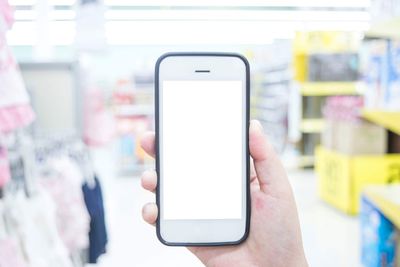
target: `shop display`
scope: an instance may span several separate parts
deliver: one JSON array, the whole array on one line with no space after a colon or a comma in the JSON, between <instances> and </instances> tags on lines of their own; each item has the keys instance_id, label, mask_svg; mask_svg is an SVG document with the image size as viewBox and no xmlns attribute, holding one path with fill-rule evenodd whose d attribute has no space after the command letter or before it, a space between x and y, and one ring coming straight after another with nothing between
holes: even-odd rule
<instances>
[{"instance_id":1,"label":"shop display","mask_svg":"<svg viewBox=\"0 0 400 267\"><path fill-rule=\"evenodd\" d=\"M10 251L16 251L7 260L16 262L16 266L26 266L41 267L51 266L74 267L80 267L90 260L84 258L80 261L82 253L92 247L101 244L104 251L106 243L100 240L92 241L92 232L97 231L98 227L90 222L88 210L92 218L93 205L85 202L88 188L92 189L90 177L84 177L87 173L85 164L91 164L90 162L81 160L86 153L84 144L75 137L63 139L54 138L36 139L30 146L23 149L32 149L34 164L28 162L32 158L23 153L18 142L19 137L17 135L10 151L11 155L10 166L11 179L3 189L3 194L0 200L0 219L5 218L5 223L0 225L0 246L4 245ZM28 173L27 166L35 166L34 176L28 179ZM96 205L102 207L102 197L97 199ZM103 209L103 232L105 232L104 215ZM94 188L99 188L99 182L96 178L96 184ZM85 184L83 190L81 184Z\"/></svg>"},{"instance_id":2,"label":"shop display","mask_svg":"<svg viewBox=\"0 0 400 267\"><path fill-rule=\"evenodd\" d=\"M354 53L334 53L332 54L310 54L308 58L308 80L311 81L321 82L324 81L354 81L358 80L359 63L358 62L358 55Z\"/></svg>"},{"instance_id":3,"label":"shop display","mask_svg":"<svg viewBox=\"0 0 400 267\"><path fill-rule=\"evenodd\" d=\"M332 140L334 133L328 139L326 134L322 137L321 134L325 129L333 129L332 122L323 119L323 107L325 106L326 98L330 96L358 95L355 82L358 78L359 68L359 60L356 51L360 42L356 34L343 32L298 32L294 40L294 58L293 62L295 75L294 79L296 80L298 89L298 96L300 104L300 110L292 111L300 113L298 127L300 138L298 145L301 156L300 165L304 167L314 166L314 150L320 144L321 140L330 147L333 146Z\"/></svg>"},{"instance_id":4,"label":"shop display","mask_svg":"<svg viewBox=\"0 0 400 267\"><path fill-rule=\"evenodd\" d=\"M112 100L116 124L117 138L119 145L119 173L123 175L130 175L141 171L152 166L153 160L147 157L140 145L140 137L147 131L153 129L153 115L154 111L153 102L153 95L154 79L153 74L145 73L133 75L132 80L126 80L122 79L118 81L112 95Z\"/></svg>"},{"instance_id":5,"label":"shop display","mask_svg":"<svg viewBox=\"0 0 400 267\"><path fill-rule=\"evenodd\" d=\"M105 216L103 204L103 199L101 187L99 180L94 176L95 182L94 186L87 182L82 186L85 201L90 217L89 247L89 256L88 263L96 263L98 259L102 254L106 253L106 246L108 242L108 238L105 221Z\"/></svg>"},{"instance_id":6,"label":"shop display","mask_svg":"<svg viewBox=\"0 0 400 267\"><path fill-rule=\"evenodd\" d=\"M322 136L322 145L326 148L348 155L381 155L386 153L387 149L387 131L382 127L369 122L365 121L360 117L363 106L363 97L342 96L338 97L331 97L327 99L326 104L323 109L324 117L326 122Z\"/></svg>"},{"instance_id":7,"label":"shop display","mask_svg":"<svg viewBox=\"0 0 400 267\"><path fill-rule=\"evenodd\" d=\"M256 56L251 63L252 68L251 77L251 117L260 121L273 146L280 154L286 149L288 130L288 119L289 95L292 85L291 80L290 59L290 42L283 41L270 45L266 51L256 51ZM280 49L275 49L278 45Z\"/></svg>"},{"instance_id":8,"label":"shop display","mask_svg":"<svg viewBox=\"0 0 400 267\"><path fill-rule=\"evenodd\" d=\"M361 211L360 217L361 223L362 260L363 266L391 266L395 267L398 266L395 262L396 257L397 243L396 241L398 238L395 226L373 205L366 198L362 198Z\"/></svg>"},{"instance_id":9,"label":"shop display","mask_svg":"<svg viewBox=\"0 0 400 267\"><path fill-rule=\"evenodd\" d=\"M86 90L85 94L84 113L84 140L87 145L92 146L103 146L111 142L114 138L116 134L116 125L114 117L112 113L108 111L105 105L105 98L102 92L97 88L93 88Z\"/></svg>"},{"instance_id":10,"label":"shop display","mask_svg":"<svg viewBox=\"0 0 400 267\"><path fill-rule=\"evenodd\" d=\"M45 168L40 171L44 172L48 171L45 169L50 169L45 177L40 177L40 181L42 185L51 196L54 201L56 209L57 227L61 238L69 252L72 255L87 248L88 246L89 219L83 197L81 187L83 180L82 174L77 164L73 163L68 157L60 157L59 158L50 160Z\"/></svg>"},{"instance_id":11,"label":"shop display","mask_svg":"<svg viewBox=\"0 0 400 267\"><path fill-rule=\"evenodd\" d=\"M365 92L365 107L371 109L400 110L400 41L392 40L380 39L382 40L372 40L364 43L361 52L363 79L366 85Z\"/></svg>"},{"instance_id":12,"label":"shop display","mask_svg":"<svg viewBox=\"0 0 400 267\"><path fill-rule=\"evenodd\" d=\"M9 162L7 150L3 147L0 146L0 188L4 187L6 184L11 178Z\"/></svg>"},{"instance_id":13,"label":"shop display","mask_svg":"<svg viewBox=\"0 0 400 267\"><path fill-rule=\"evenodd\" d=\"M400 154L374 155L357 155L351 156L327 149L319 146L316 150L316 164L315 168L317 175L318 193L321 198L328 203L346 213L351 214L357 214L359 211L359 199L364 188L369 185L381 185L395 183L400 183L400 178L398 174L398 168L400 160Z\"/></svg>"},{"instance_id":14,"label":"shop display","mask_svg":"<svg viewBox=\"0 0 400 267\"><path fill-rule=\"evenodd\" d=\"M0 11L0 85L0 132L10 132L14 130L28 125L34 120L35 116L32 109L31 109L29 97L22 79L18 66L10 48L8 47L6 39L6 31L11 28L13 21L12 10L5 0L0 0Z\"/></svg>"}]
</instances>

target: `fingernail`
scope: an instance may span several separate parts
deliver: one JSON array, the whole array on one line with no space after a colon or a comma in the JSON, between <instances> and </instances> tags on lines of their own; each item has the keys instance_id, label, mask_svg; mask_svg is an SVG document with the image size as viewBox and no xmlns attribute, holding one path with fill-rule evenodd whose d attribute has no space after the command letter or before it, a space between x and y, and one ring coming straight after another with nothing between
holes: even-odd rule
<instances>
[{"instance_id":1,"label":"fingernail","mask_svg":"<svg viewBox=\"0 0 400 267\"><path fill-rule=\"evenodd\" d=\"M264 131L263 128L262 124L257 120L252 120L251 123L251 125L254 125L252 126L258 129L258 130L262 132Z\"/></svg>"}]
</instances>

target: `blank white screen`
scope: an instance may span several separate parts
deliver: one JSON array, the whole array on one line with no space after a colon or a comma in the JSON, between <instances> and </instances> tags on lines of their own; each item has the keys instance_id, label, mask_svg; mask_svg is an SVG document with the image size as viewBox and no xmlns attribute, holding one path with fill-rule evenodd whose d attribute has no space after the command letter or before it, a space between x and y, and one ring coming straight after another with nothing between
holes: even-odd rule
<instances>
[{"instance_id":1,"label":"blank white screen","mask_svg":"<svg viewBox=\"0 0 400 267\"><path fill-rule=\"evenodd\" d=\"M164 81L161 91L161 167L163 198L163 220L228 219L242 219L242 206L243 144L243 96L242 81Z\"/></svg>"}]
</instances>

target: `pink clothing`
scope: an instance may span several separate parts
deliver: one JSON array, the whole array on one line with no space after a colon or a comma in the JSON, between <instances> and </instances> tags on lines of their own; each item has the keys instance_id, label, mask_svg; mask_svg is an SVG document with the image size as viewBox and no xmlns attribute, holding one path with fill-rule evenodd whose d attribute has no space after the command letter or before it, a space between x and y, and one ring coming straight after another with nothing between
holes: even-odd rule
<instances>
[{"instance_id":1,"label":"pink clothing","mask_svg":"<svg viewBox=\"0 0 400 267\"><path fill-rule=\"evenodd\" d=\"M8 46L6 40L6 31L11 27L13 20L13 11L7 0L0 0L0 132L9 132L21 127L27 126L29 124L34 120L35 116L30 104L29 96L27 92L19 69L11 50Z\"/></svg>"},{"instance_id":2,"label":"pink clothing","mask_svg":"<svg viewBox=\"0 0 400 267\"><path fill-rule=\"evenodd\" d=\"M29 103L29 97L27 92L21 75L11 50L7 45L4 35L3 37L0 32L0 97L0 108L8 107L10 106Z\"/></svg>"},{"instance_id":3,"label":"pink clothing","mask_svg":"<svg viewBox=\"0 0 400 267\"><path fill-rule=\"evenodd\" d=\"M27 265L24 259L23 259L21 251L18 249L17 242L14 240L10 238L5 238L7 239L0 240L0 267L27 267Z\"/></svg>"},{"instance_id":4,"label":"pink clothing","mask_svg":"<svg viewBox=\"0 0 400 267\"><path fill-rule=\"evenodd\" d=\"M8 158L7 150L4 148L0 147L0 188L4 186L11 178L10 169ZM1 263L0 265L1 267Z\"/></svg>"},{"instance_id":5,"label":"pink clothing","mask_svg":"<svg viewBox=\"0 0 400 267\"><path fill-rule=\"evenodd\" d=\"M53 170L57 172L58 177L44 177L41 179L41 183L51 196L55 203L56 207L56 219L58 232L64 244L70 253L71 254L75 253L80 250L87 248L89 243L88 236L90 220L85 204L81 187L82 185L83 178L79 168L75 163L68 158L58 158L60 159L55 159L50 163Z\"/></svg>"},{"instance_id":6,"label":"pink clothing","mask_svg":"<svg viewBox=\"0 0 400 267\"><path fill-rule=\"evenodd\" d=\"M35 114L32 109L30 105L26 104L22 104L24 105L19 105L1 108L0 109L0 132L10 132L16 129L29 125L35 118Z\"/></svg>"},{"instance_id":7,"label":"pink clothing","mask_svg":"<svg viewBox=\"0 0 400 267\"><path fill-rule=\"evenodd\" d=\"M3 26L6 30L11 28L12 25L14 21L14 16L12 7L9 5L8 0L0 0L0 32L2 28L1 26ZM6 25L1 25L3 23Z\"/></svg>"},{"instance_id":8,"label":"pink clothing","mask_svg":"<svg viewBox=\"0 0 400 267\"><path fill-rule=\"evenodd\" d=\"M84 141L86 145L93 146L100 146L105 145L111 141L115 137L116 129L114 117L110 112L106 109L104 101L104 97L102 93L99 89L91 89L86 92L85 97L84 120Z\"/></svg>"}]
</instances>

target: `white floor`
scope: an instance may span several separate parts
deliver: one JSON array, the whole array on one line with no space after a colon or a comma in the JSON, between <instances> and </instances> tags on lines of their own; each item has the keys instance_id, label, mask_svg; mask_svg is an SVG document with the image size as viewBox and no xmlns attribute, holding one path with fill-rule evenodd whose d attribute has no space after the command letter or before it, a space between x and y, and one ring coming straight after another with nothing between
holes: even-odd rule
<instances>
[{"instance_id":1,"label":"white floor","mask_svg":"<svg viewBox=\"0 0 400 267\"><path fill-rule=\"evenodd\" d=\"M108 253L100 259L98 266L104 267L113 266L122 267L126 266L153 267L157 266L172 267L202 266L200 262L184 248L172 248L161 245L156 237L154 228L145 224L141 218L141 208L144 203L154 200L154 196L140 188L140 180L136 178L120 178L104 181L104 187L110 239ZM306 253L310 266L323 266L328 267L332 266L353 267L359 266L359 238L358 219L346 216L320 201L316 194L315 177L313 171L296 171L289 173L296 197L299 211Z\"/></svg>"}]
</instances>

